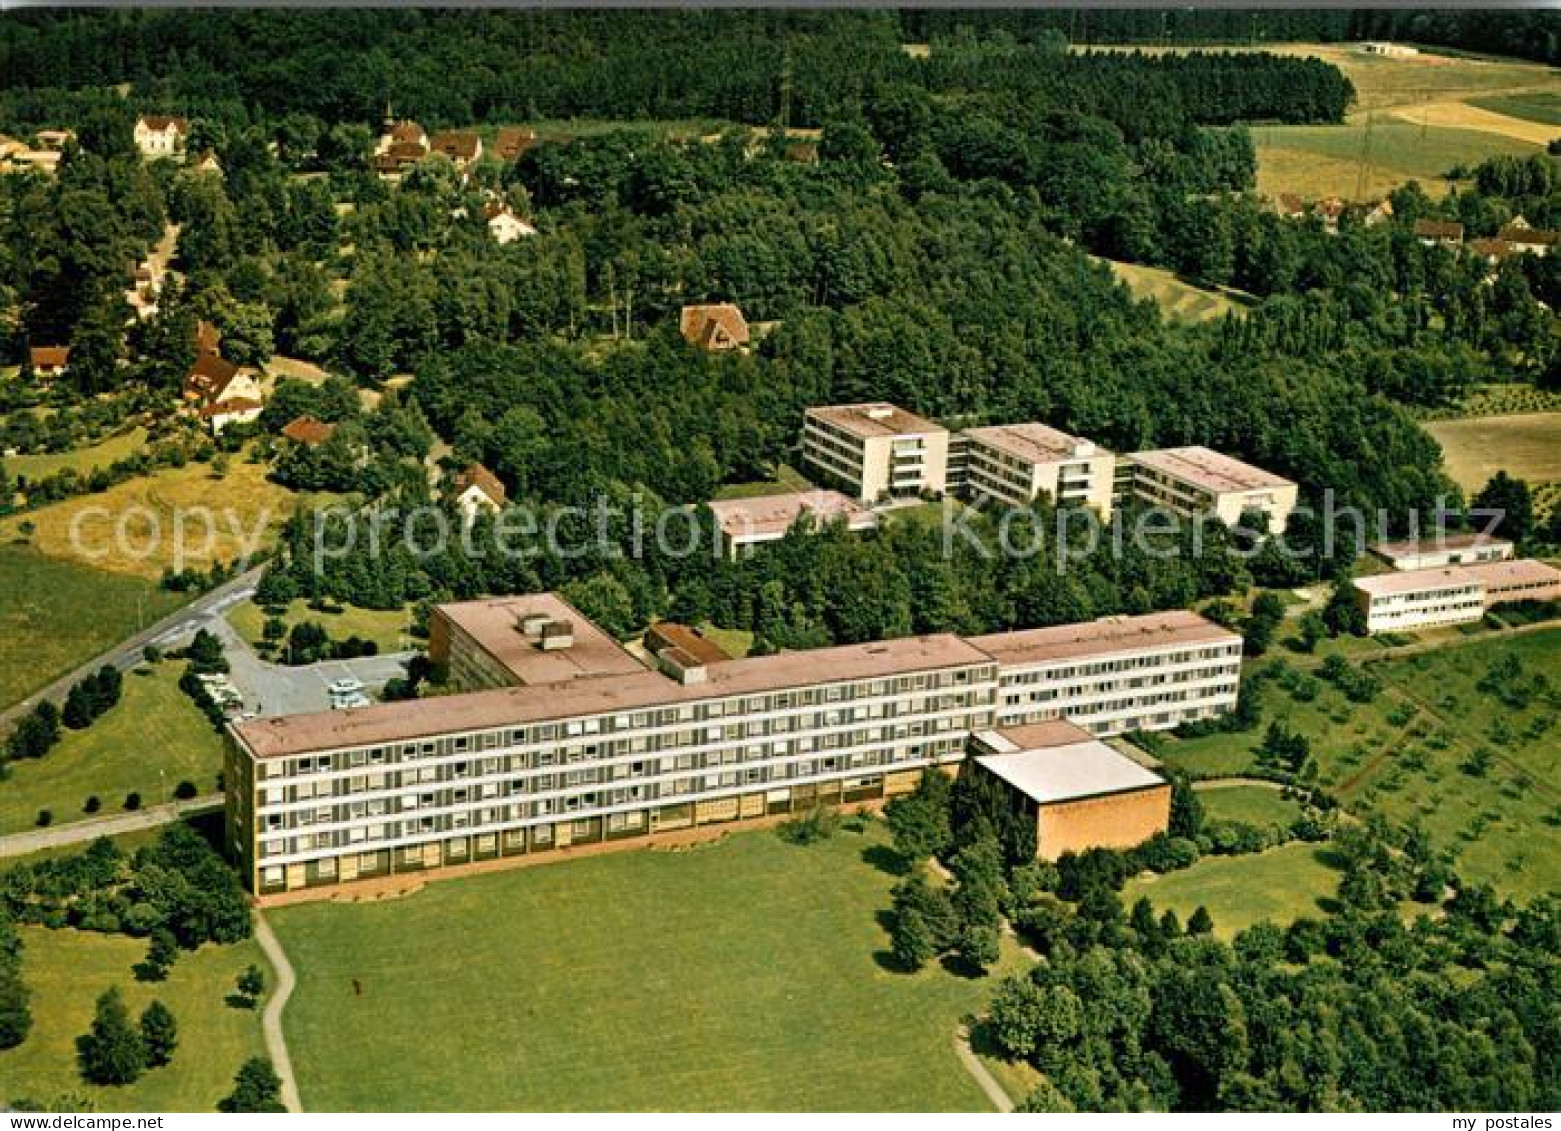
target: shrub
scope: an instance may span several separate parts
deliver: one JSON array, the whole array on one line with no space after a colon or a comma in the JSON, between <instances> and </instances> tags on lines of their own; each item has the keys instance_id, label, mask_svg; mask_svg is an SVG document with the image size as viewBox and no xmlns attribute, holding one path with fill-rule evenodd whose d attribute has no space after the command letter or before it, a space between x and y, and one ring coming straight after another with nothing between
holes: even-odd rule
<instances>
[{"instance_id":1,"label":"shrub","mask_svg":"<svg viewBox=\"0 0 1561 1131\"><path fill-rule=\"evenodd\" d=\"M126 797L124 801L124 809L128 811L135 811L140 809L142 805L141 795L137 792L131 791Z\"/></svg>"}]
</instances>

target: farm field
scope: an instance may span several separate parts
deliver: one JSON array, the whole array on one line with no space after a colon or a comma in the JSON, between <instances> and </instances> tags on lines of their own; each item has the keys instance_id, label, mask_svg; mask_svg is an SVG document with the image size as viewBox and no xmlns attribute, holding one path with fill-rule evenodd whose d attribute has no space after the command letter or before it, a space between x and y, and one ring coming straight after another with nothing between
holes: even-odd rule
<instances>
[{"instance_id":1,"label":"farm field","mask_svg":"<svg viewBox=\"0 0 1561 1131\"><path fill-rule=\"evenodd\" d=\"M1136 298L1147 298L1155 300L1168 320L1192 323L1210 321L1242 309L1238 292L1225 292L1206 289L1181 279L1169 270L1110 260L1099 260L1108 264L1115 275L1126 284Z\"/></svg>"},{"instance_id":2,"label":"farm field","mask_svg":"<svg viewBox=\"0 0 1561 1131\"><path fill-rule=\"evenodd\" d=\"M189 780L203 793L213 791L222 763L222 739L177 685L183 665L171 661L126 672L121 701L85 730L62 729L60 742L40 759L19 760L11 764L11 775L0 788L0 834L24 831L33 827L40 809L49 809L56 825L87 818L82 806L88 796L100 797L100 815L120 812L127 794L136 791L147 806L171 799L178 783Z\"/></svg>"},{"instance_id":3,"label":"farm field","mask_svg":"<svg viewBox=\"0 0 1561 1131\"><path fill-rule=\"evenodd\" d=\"M1521 94L1495 95L1468 99L1471 105L1509 117L1517 118L1547 126L1561 126L1561 92L1552 90Z\"/></svg>"},{"instance_id":4,"label":"farm field","mask_svg":"<svg viewBox=\"0 0 1561 1131\"><path fill-rule=\"evenodd\" d=\"M1264 920L1285 927L1299 917L1323 917L1322 901L1332 897L1340 874L1326 862L1326 849L1316 844L1292 843L1250 856L1208 857L1181 871L1130 880L1121 896L1128 905L1146 895L1158 911L1174 910L1184 925L1199 905L1206 907L1213 919L1215 935L1226 940L1247 927Z\"/></svg>"},{"instance_id":5,"label":"farm field","mask_svg":"<svg viewBox=\"0 0 1561 1131\"><path fill-rule=\"evenodd\" d=\"M56 453L17 455L5 458L4 463L7 473L34 481L70 468L84 473L100 467L107 467L117 461L133 455L144 447L147 432L142 428L135 428L108 438L97 444L68 451Z\"/></svg>"},{"instance_id":6,"label":"farm field","mask_svg":"<svg viewBox=\"0 0 1561 1131\"><path fill-rule=\"evenodd\" d=\"M0 522L0 536L14 536L21 521L31 521L36 529L31 542L41 552L52 557L77 560L114 573L156 579L169 567L208 568L215 561L227 562L268 544L273 531L291 514L300 496L266 479L267 467L235 458L224 477L216 477L208 464L192 463L122 483L103 492L64 501ZM175 527L183 514L185 538L175 538ZM210 538L203 517L209 515L213 526ZM73 545L73 523L80 542Z\"/></svg>"},{"instance_id":7,"label":"farm field","mask_svg":"<svg viewBox=\"0 0 1561 1131\"><path fill-rule=\"evenodd\" d=\"M56 678L178 607L186 599L181 595L164 591L142 578L106 572L61 559L47 557L31 549L14 545L0 545L0 707L15 703Z\"/></svg>"},{"instance_id":8,"label":"farm field","mask_svg":"<svg viewBox=\"0 0 1561 1131\"><path fill-rule=\"evenodd\" d=\"M353 635L376 642L381 652L401 651L418 644L408 633L409 615L408 610L373 610L344 606L339 614L309 609L306 599L298 599L290 603L281 619L291 628L295 624L306 621L313 621L323 626L334 640L342 640ZM253 646L262 644L266 612L252 601L245 601L231 608L227 614L228 619L241 636Z\"/></svg>"},{"instance_id":9,"label":"farm field","mask_svg":"<svg viewBox=\"0 0 1561 1131\"><path fill-rule=\"evenodd\" d=\"M1253 769L1268 722L1278 719L1307 736L1318 765L1318 781L1359 817L1379 811L1395 821L1419 820L1437 844L1456 853L1459 871L1470 879L1489 882L1520 901L1561 888L1561 740L1555 692L1530 694L1522 708L1500 702L1494 693L1477 687L1498 660L1515 655L1523 666L1524 680L1561 669L1561 629L1456 644L1413 656L1375 661L1368 666L1385 687L1370 704L1351 704L1332 686L1320 683L1315 700L1303 701L1274 682L1265 691L1263 718L1252 731L1166 743L1158 752L1168 763L1204 776L1229 776Z\"/></svg>"},{"instance_id":10,"label":"farm field","mask_svg":"<svg viewBox=\"0 0 1561 1131\"><path fill-rule=\"evenodd\" d=\"M244 1060L264 1052L259 1011L233 1009L224 1003L239 972L252 963L268 970L258 947L253 941L223 947L208 945L194 952L182 952L165 983L142 983L134 979L130 968L146 954L145 939L22 926L24 979L32 992L34 1025L27 1039L15 1049L0 1052L0 1100L10 1103L24 1099L44 1104L65 1104L51 1110L123 1112L171 1111L210 1112L232 1089L233 1075ZM76 1068L74 1039L88 1030L97 996L112 986L119 987L133 1018L155 998L172 1010L179 1028L179 1045L169 1066L150 1070L134 1084L119 1088L100 1087L83 1082Z\"/></svg>"},{"instance_id":11,"label":"farm field","mask_svg":"<svg viewBox=\"0 0 1561 1131\"><path fill-rule=\"evenodd\" d=\"M1466 418L1534 413L1561 412L1561 391L1537 388L1527 382L1476 384L1458 403L1422 412L1422 420L1450 420Z\"/></svg>"},{"instance_id":12,"label":"farm field","mask_svg":"<svg viewBox=\"0 0 1561 1131\"><path fill-rule=\"evenodd\" d=\"M787 844L770 831L748 832L687 851L631 851L433 884L409 898L378 904L301 904L268 913L300 978L285 1024L304 1104L310 1110L649 1110L987 1110L986 1098L955 1057L952 1038L961 1017L984 1006L998 973L1017 968L1014 951L989 978L963 978L934 967L910 976L886 967L887 934L879 922L895 878L871 863L887 844L880 825L863 834L846 830L807 848Z\"/></svg>"},{"instance_id":13,"label":"farm field","mask_svg":"<svg viewBox=\"0 0 1561 1131\"><path fill-rule=\"evenodd\" d=\"M1477 491L1500 469L1533 485L1561 480L1561 412L1540 412L1425 422L1424 427L1443 448L1445 464L1450 476L1467 492Z\"/></svg>"},{"instance_id":14,"label":"farm field","mask_svg":"<svg viewBox=\"0 0 1561 1131\"><path fill-rule=\"evenodd\" d=\"M1478 129L1419 125L1403 121L1377 120L1368 130L1365 124L1274 126L1256 126L1250 131L1258 153L1257 191L1271 196L1290 191L1308 199L1335 195L1348 200L1377 198L1410 179L1419 180L1430 196L1444 195L1448 185L1444 176L1457 165L1470 166L1495 155L1527 156L1544 152L1541 145ZM1362 163L1369 165L1369 175L1363 187L1360 176Z\"/></svg>"}]
</instances>

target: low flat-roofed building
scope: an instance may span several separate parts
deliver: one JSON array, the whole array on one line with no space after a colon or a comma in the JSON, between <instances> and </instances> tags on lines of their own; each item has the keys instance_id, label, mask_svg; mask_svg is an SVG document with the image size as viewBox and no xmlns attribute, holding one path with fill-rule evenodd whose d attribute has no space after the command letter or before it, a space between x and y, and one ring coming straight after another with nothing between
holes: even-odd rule
<instances>
[{"instance_id":1,"label":"low flat-roofed building","mask_svg":"<svg viewBox=\"0 0 1561 1131\"><path fill-rule=\"evenodd\" d=\"M1058 504L1088 506L1104 518L1110 515L1114 485L1115 455L1090 441L1037 422L967 428L958 435L963 444L961 491L974 501L991 500L1017 506L1027 506L1042 494Z\"/></svg>"},{"instance_id":2,"label":"low flat-roofed building","mask_svg":"<svg viewBox=\"0 0 1561 1131\"><path fill-rule=\"evenodd\" d=\"M1444 626L1477 621L1483 616L1485 608L1484 586L1462 566L1396 572L1355 579L1353 583L1358 603L1365 615L1368 633L1375 633Z\"/></svg>"},{"instance_id":3,"label":"low flat-roofed building","mask_svg":"<svg viewBox=\"0 0 1561 1131\"><path fill-rule=\"evenodd\" d=\"M1240 676L1242 637L1195 612L1180 610L972 637L969 641L999 663L998 724L1003 727L1060 718L1069 718L1097 734L1163 729L1224 713L1235 705Z\"/></svg>"},{"instance_id":4,"label":"low flat-roofed building","mask_svg":"<svg viewBox=\"0 0 1561 1131\"><path fill-rule=\"evenodd\" d=\"M1548 601L1561 600L1561 572L1546 563L1532 559L1513 559L1469 564L1462 567L1485 587L1486 607L1524 601Z\"/></svg>"},{"instance_id":5,"label":"low flat-roofed building","mask_svg":"<svg viewBox=\"0 0 1561 1131\"><path fill-rule=\"evenodd\" d=\"M729 558L736 558L759 545L781 539L805 513L820 525L842 520L848 530L859 532L876 528L878 520L874 513L838 491L813 489L779 494L713 501L708 505L719 525L723 550Z\"/></svg>"},{"instance_id":6,"label":"low flat-roofed building","mask_svg":"<svg viewBox=\"0 0 1561 1131\"><path fill-rule=\"evenodd\" d=\"M950 433L940 425L885 402L815 407L805 411L801 456L807 465L863 502L874 503L891 498L915 496L922 493L942 494L945 490Z\"/></svg>"},{"instance_id":7,"label":"low flat-roofed building","mask_svg":"<svg viewBox=\"0 0 1561 1131\"><path fill-rule=\"evenodd\" d=\"M1212 515L1233 528L1247 511L1258 511L1267 516L1270 534L1281 534L1297 502L1298 490L1296 483L1233 457L1200 445L1132 453L1119 459L1118 492L1187 515Z\"/></svg>"},{"instance_id":8,"label":"low flat-roofed building","mask_svg":"<svg viewBox=\"0 0 1561 1131\"><path fill-rule=\"evenodd\" d=\"M1169 828L1171 786L1167 781L1132 758L1071 722L1059 721L978 732L970 737L969 754L976 768L1004 783L1014 809L1035 822L1038 859L1054 860L1067 852L1083 852L1093 848L1131 849Z\"/></svg>"},{"instance_id":9,"label":"low flat-roofed building","mask_svg":"<svg viewBox=\"0 0 1561 1131\"><path fill-rule=\"evenodd\" d=\"M1452 533L1420 539L1378 543L1371 548L1372 553L1399 571L1418 570L1447 566L1505 560L1512 557L1515 545L1509 540L1476 533Z\"/></svg>"}]
</instances>

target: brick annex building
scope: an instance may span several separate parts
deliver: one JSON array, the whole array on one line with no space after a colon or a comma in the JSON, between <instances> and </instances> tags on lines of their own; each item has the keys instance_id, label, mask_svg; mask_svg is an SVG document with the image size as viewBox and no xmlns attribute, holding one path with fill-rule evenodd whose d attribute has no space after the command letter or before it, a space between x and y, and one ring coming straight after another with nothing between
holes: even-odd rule
<instances>
[{"instance_id":1,"label":"brick annex building","mask_svg":"<svg viewBox=\"0 0 1561 1131\"><path fill-rule=\"evenodd\" d=\"M440 606L430 623L430 659L455 693L342 711L251 720L233 726L227 764L226 839L251 890L266 895L613 841L646 838L810 810L819 804L868 804L914 789L924 766L959 763L980 733L1066 718L1092 738L1171 726L1229 711L1236 699L1242 648L1241 636L1188 611L971 637L938 634L732 660L673 631L654 634L663 647L648 666L555 594L539 594ZM1059 787L1050 776L1036 779L1040 805L1117 792L1118 775L1097 790L1073 774ZM1124 794L1135 830L1144 822L1144 779L1129 773ZM993 758L991 739L977 752Z\"/></svg>"}]
</instances>

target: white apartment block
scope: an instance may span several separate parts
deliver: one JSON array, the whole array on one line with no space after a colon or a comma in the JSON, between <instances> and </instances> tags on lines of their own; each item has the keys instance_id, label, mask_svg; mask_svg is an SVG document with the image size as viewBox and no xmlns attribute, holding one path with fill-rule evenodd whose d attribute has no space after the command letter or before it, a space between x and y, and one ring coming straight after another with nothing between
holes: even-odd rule
<instances>
[{"instance_id":1,"label":"white apartment block","mask_svg":"<svg viewBox=\"0 0 1561 1131\"><path fill-rule=\"evenodd\" d=\"M1103 518L1110 516L1114 488L1115 456L1091 442L1038 422L964 429L955 440L962 447L959 484L964 494L974 502L991 501L1016 506L1028 506L1041 494L1060 505L1088 506Z\"/></svg>"},{"instance_id":2,"label":"white apartment block","mask_svg":"<svg viewBox=\"0 0 1561 1131\"><path fill-rule=\"evenodd\" d=\"M1228 526L1235 526L1246 511L1258 511L1267 514L1270 534L1281 534L1297 502L1298 490L1296 483L1206 447L1194 446L1132 453L1118 461L1118 497L1132 496L1187 516L1201 515L1217 517Z\"/></svg>"},{"instance_id":3,"label":"white apartment block","mask_svg":"<svg viewBox=\"0 0 1561 1131\"><path fill-rule=\"evenodd\" d=\"M946 490L949 432L940 425L885 402L819 407L806 409L802 440L802 460L813 471L867 504L894 498L913 497L925 492L941 495Z\"/></svg>"},{"instance_id":4,"label":"white apartment block","mask_svg":"<svg viewBox=\"0 0 1561 1131\"><path fill-rule=\"evenodd\" d=\"M1236 704L1242 653L1242 637L1189 610L1132 617L1122 617L970 638L970 642L998 662L997 726L1004 727L1065 718L1099 735L1163 729L1225 713Z\"/></svg>"},{"instance_id":5,"label":"white apartment block","mask_svg":"<svg viewBox=\"0 0 1561 1131\"><path fill-rule=\"evenodd\" d=\"M945 634L649 670L557 597L544 594L440 607L431 626L431 657L453 683L482 689L319 714L258 719L233 725L225 773L227 841L252 891L264 895L805 811L819 804L870 803L914 789L923 767L962 760L968 735L1020 719L1070 717L1099 735L1202 717L1233 705L1241 639L1189 612L967 639ZM1057 695L1041 697L1053 679Z\"/></svg>"},{"instance_id":6,"label":"white apartment block","mask_svg":"<svg viewBox=\"0 0 1561 1131\"><path fill-rule=\"evenodd\" d=\"M1529 558L1396 572L1356 579L1353 583L1358 605L1365 614L1368 634L1442 627L1479 621L1488 609L1502 604L1524 601L1552 601L1561 599L1561 571Z\"/></svg>"}]
</instances>

